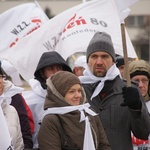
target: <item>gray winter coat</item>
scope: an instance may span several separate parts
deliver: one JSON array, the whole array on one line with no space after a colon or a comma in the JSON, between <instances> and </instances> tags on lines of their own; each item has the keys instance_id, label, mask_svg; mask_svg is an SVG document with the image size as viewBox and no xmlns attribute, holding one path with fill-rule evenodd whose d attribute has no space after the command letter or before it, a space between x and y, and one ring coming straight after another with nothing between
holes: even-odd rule
<instances>
[{"instance_id":1,"label":"gray winter coat","mask_svg":"<svg viewBox=\"0 0 150 150\"><path fill-rule=\"evenodd\" d=\"M120 104L124 102L123 101L122 88L127 84L122 80L119 78L121 77L117 77L112 81L106 81L104 87L101 92L105 93L103 100L102 101L99 95L97 96L91 101L90 98L97 84L85 84L83 85L89 101L89 102L94 109L98 113L103 125L110 144L112 150L133 150L131 138L131 130L137 138L143 139L147 139L150 132L150 116L141 96L142 103L142 107L141 111L134 111L127 107L121 107ZM135 86L137 85L133 85L131 86Z\"/></svg>"}]
</instances>

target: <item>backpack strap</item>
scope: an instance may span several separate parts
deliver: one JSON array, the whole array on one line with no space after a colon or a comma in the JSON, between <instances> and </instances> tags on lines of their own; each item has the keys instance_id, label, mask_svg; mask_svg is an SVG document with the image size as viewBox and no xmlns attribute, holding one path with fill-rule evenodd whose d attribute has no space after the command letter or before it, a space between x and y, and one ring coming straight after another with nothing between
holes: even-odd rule
<instances>
[{"instance_id":1,"label":"backpack strap","mask_svg":"<svg viewBox=\"0 0 150 150\"><path fill-rule=\"evenodd\" d=\"M60 123L61 129L60 127L61 135L61 141L62 147L69 147L69 144L68 139L63 126L62 123L60 116L56 114L56 116L57 116Z\"/></svg>"}]
</instances>

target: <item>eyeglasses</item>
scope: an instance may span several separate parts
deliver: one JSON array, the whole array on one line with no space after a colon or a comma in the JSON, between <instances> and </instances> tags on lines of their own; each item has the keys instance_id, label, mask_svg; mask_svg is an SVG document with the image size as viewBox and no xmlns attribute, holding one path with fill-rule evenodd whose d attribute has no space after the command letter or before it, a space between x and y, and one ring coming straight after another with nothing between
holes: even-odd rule
<instances>
[{"instance_id":1,"label":"eyeglasses","mask_svg":"<svg viewBox=\"0 0 150 150\"><path fill-rule=\"evenodd\" d=\"M147 79L136 79L135 81L139 83L142 82L144 84L146 84L150 81Z\"/></svg>"}]
</instances>

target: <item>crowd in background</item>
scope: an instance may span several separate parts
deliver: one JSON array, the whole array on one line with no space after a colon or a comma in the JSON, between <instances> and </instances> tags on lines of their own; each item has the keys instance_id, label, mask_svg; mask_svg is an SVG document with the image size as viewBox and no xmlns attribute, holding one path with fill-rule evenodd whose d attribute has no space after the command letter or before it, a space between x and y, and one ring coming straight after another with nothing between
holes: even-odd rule
<instances>
[{"instance_id":1,"label":"crowd in background","mask_svg":"<svg viewBox=\"0 0 150 150\"><path fill-rule=\"evenodd\" d=\"M61 55L54 51L43 53L35 70L34 74L34 78L29 81L31 89L25 92L23 88L16 86L13 77L9 78L5 71L5 67L2 63L0 66L0 89L1 95L0 97L1 107L6 120L7 126L12 140L12 144L15 150L30 150L34 149L47 150L59 150L63 149L78 150L136 150L148 148L149 144L148 139L150 132L150 118L149 114L150 104L149 92L150 66L145 60L130 60L126 65L124 62L124 57L115 55L113 43L110 35L105 32L96 32L90 41L85 55L78 57L74 63L74 67L72 69L62 57ZM129 73L131 80L131 86L127 86L125 65L129 66Z\"/></svg>"}]
</instances>

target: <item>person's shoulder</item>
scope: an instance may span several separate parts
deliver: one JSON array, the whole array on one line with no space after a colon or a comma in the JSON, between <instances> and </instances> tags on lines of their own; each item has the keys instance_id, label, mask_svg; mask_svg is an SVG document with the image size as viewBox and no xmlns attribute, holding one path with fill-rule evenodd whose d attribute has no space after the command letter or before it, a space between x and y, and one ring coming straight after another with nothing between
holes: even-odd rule
<instances>
[{"instance_id":1,"label":"person's shoulder","mask_svg":"<svg viewBox=\"0 0 150 150\"><path fill-rule=\"evenodd\" d=\"M45 125L43 126L47 126L53 128L55 127L53 126L58 127L59 127L60 123L58 118L57 115L53 114L46 114L48 115L44 116L43 121L42 119L41 124Z\"/></svg>"},{"instance_id":2,"label":"person's shoulder","mask_svg":"<svg viewBox=\"0 0 150 150\"><path fill-rule=\"evenodd\" d=\"M14 107L14 105L19 105L20 104L24 105L24 103L22 95L19 93L18 93L14 95L13 94L11 103Z\"/></svg>"},{"instance_id":3,"label":"person's shoulder","mask_svg":"<svg viewBox=\"0 0 150 150\"><path fill-rule=\"evenodd\" d=\"M54 123L58 122L58 118L57 115L53 114L48 114L44 116L43 121L49 121Z\"/></svg>"},{"instance_id":4,"label":"person's shoulder","mask_svg":"<svg viewBox=\"0 0 150 150\"><path fill-rule=\"evenodd\" d=\"M15 116L15 118L18 117L18 114L15 108L15 107L12 106L8 104L5 111L8 117L9 115L12 120L14 119Z\"/></svg>"},{"instance_id":5,"label":"person's shoulder","mask_svg":"<svg viewBox=\"0 0 150 150\"><path fill-rule=\"evenodd\" d=\"M11 97L14 99L22 99L24 97L20 94L22 93L18 93L14 95Z\"/></svg>"},{"instance_id":6,"label":"person's shoulder","mask_svg":"<svg viewBox=\"0 0 150 150\"><path fill-rule=\"evenodd\" d=\"M7 105L7 109L9 110L9 113L17 113L16 110L13 106L9 105Z\"/></svg>"},{"instance_id":7,"label":"person's shoulder","mask_svg":"<svg viewBox=\"0 0 150 150\"><path fill-rule=\"evenodd\" d=\"M98 81L94 83L82 83L83 87L95 87L101 82L99 81Z\"/></svg>"}]
</instances>

